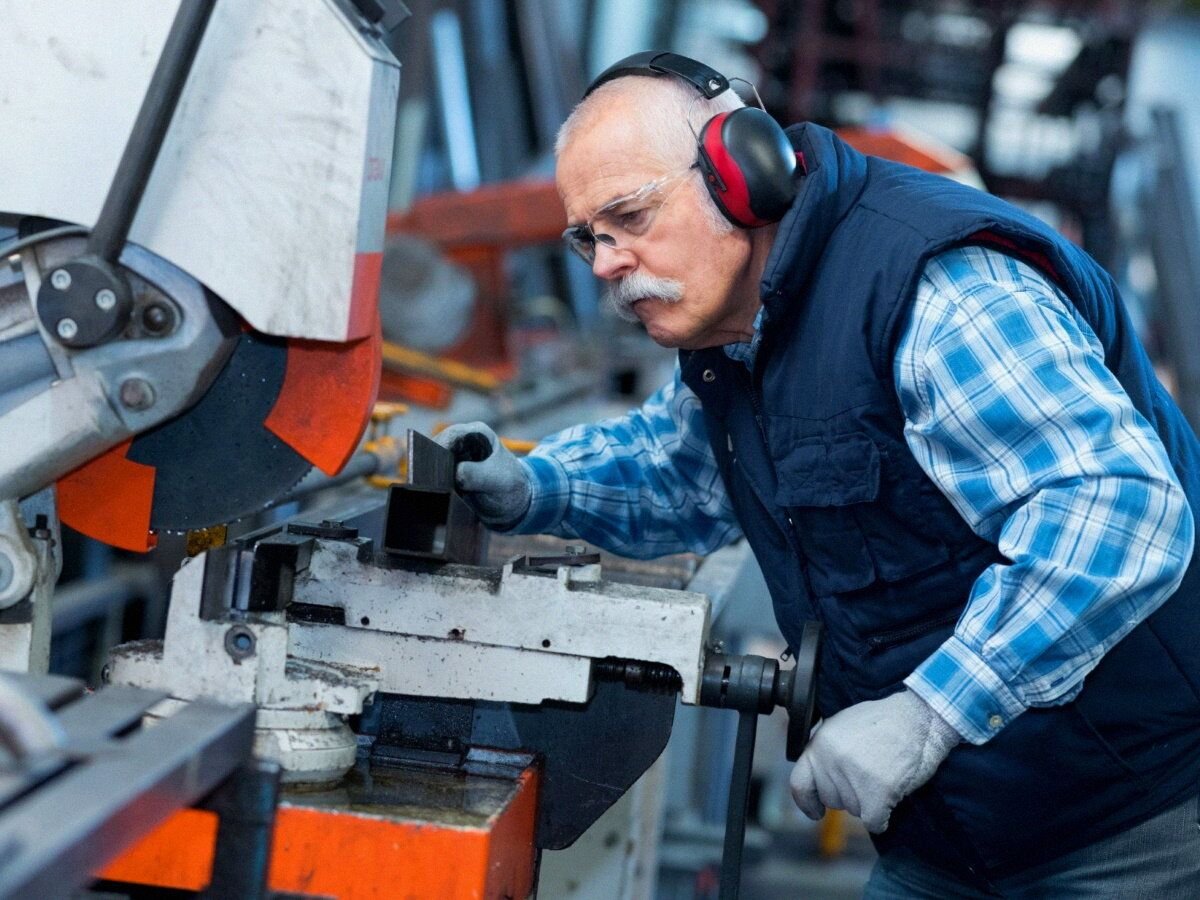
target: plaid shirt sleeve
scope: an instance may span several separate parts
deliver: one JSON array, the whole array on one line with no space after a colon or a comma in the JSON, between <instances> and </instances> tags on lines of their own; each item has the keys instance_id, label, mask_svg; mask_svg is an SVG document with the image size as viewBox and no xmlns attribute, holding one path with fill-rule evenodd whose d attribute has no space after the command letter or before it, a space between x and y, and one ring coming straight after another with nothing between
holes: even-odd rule
<instances>
[{"instance_id":1,"label":"plaid shirt sleeve","mask_svg":"<svg viewBox=\"0 0 1200 900\"><path fill-rule=\"evenodd\" d=\"M647 559L680 552L707 554L742 536L707 439L700 402L681 380L677 364L673 380L624 417L571 428L543 440L525 460L532 476L532 498L527 514L514 530L525 533L549 533L582 539L627 557Z\"/></svg>"},{"instance_id":2,"label":"plaid shirt sleeve","mask_svg":"<svg viewBox=\"0 0 1200 900\"><path fill-rule=\"evenodd\" d=\"M1066 703L1075 696L1104 653L1164 602L1176 589L1192 556L1193 518L1160 440L1103 363L1103 349L1093 332L1055 287L1029 267L1005 255L980 248L958 248L928 263L894 365L895 384L906 418L905 439L919 463L976 533L997 545L1009 562L988 567L976 581L953 635L909 676L906 683L969 741L982 744L1028 707Z\"/></svg>"}]
</instances>

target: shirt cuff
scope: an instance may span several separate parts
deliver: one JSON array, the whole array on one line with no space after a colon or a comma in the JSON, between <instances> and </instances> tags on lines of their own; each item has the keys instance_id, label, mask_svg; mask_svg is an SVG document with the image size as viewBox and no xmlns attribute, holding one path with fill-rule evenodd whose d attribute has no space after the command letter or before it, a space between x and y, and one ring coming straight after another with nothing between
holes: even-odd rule
<instances>
[{"instance_id":1,"label":"shirt cuff","mask_svg":"<svg viewBox=\"0 0 1200 900\"><path fill-rule=\"evenodd\" d=\"M529 455L519 461L526 468L530 477L531 499L526 515L510 530L520 533L533 534L549 532L558 527L566 513L570 498L570 484L566 470L560 463L549 457Z\"/></svg>"},{"instance_id":2,"label":"shirt cuff","mask_svg":"<svg viewBox=\"0 0 1200 900\"><path fill-rule=\"evenodd\" d=\"M984 660L956 636L952 636L903 682L968 741L975 744L984 744L1027 708Z\"/></svg>"}]
</instances>

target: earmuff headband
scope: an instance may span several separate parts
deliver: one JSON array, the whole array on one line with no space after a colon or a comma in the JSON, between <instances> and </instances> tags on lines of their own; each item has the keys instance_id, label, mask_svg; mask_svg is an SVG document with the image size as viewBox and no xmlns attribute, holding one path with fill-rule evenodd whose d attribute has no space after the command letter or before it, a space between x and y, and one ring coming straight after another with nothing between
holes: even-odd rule
<instances>
[{"instance_id":1,"label":"earmuff headband","mask_svg":"<svg viewBox=\"0 0 1200 900\"><path fill-rule=\"evenodd\" d=\"M606 82L629 75L648 75L665 74L674 75L688 82L705 97L710 99L729 89L729 81L721 74L703 63L675 53L660 51L644 51L621 59L598 75L585 90L584 98Z\"/></svg>"}]
</instances>

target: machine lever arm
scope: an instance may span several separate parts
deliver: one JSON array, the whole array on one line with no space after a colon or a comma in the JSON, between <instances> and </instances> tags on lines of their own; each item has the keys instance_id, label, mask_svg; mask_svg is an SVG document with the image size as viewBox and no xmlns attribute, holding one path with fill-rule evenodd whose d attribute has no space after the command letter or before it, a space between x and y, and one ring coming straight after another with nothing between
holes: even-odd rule
<instances>
[{"instance_id":1,"label":"machine lever arm","mask_svg":"<svg viewBox=\"0 0 1200 900\"><path fill-rule=\"evenodd\" d=\"M705 706L736 710L739 714L738 726L727 808L719 894L720 900L737 900L740 888L741 868L758 714L770 714L778 705L786 710L789 720L786 753L788 760L796 761L803 750L816 717L816 685L822 634L821 624L813 621L805 623L800 645L795 652L796 664L791 670L781 671L777 662L755 655L734 656L713 652L706 654L700 701Z\"/></svg>"},{"instance_id":2,"label":"machine lever arm","mask_svg":"<svg viewBox=\"0 0 1200 900\"><path fill-rule=\"evenodd\" d=\"M180 4L102 208L88 242L88 253L110 264L115 264L124 245L182 92L216 0L181 0Z\"/></svg>"}]
</instances>

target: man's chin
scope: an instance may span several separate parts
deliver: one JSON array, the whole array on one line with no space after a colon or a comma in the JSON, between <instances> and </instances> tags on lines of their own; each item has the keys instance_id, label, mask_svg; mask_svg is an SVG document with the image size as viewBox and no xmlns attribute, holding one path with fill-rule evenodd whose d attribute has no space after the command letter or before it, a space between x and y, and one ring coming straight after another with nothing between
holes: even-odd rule
<instances>
[{"instance_id":1,"label":"man's chin","mask_svg":"<svg viewBox=\"0 0 1200 900\"><path fill-rule=\"evenodd\" d=\"M665 327L659 318L652 313L648 314L643 313L638 316L650 338L657 344L665 348L674 349L680 347L680 336L670 329Z\"/></svg>"}]
</instances>

